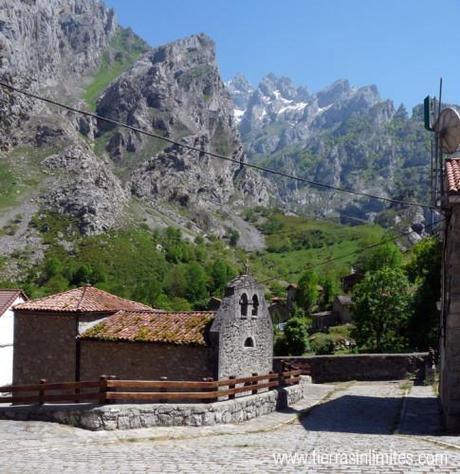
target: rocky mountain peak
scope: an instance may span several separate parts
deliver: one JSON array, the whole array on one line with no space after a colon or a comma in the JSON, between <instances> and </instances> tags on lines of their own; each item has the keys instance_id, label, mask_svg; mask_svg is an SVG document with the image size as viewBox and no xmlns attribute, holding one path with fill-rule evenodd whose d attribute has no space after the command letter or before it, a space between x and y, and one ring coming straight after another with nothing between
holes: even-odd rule
<instances>
[{"instance_id":1,"label":"rocky mountain peak","mask_svg":"<svg viewBox=\"0 0 460 474\"><path fill-rule=\"evenodd\" d=\"M183 63L187 64L194 63L194 64L201 63L207 60L210 62L215 62L215 43L210 37L203 33L192 35L160 46L155 48L151 60L153 64L173 59L178 63Z\"/></svg>"},{"instance_id":2,"label":"rocky mountain peak","mask_svg":"<svg viewBox=\"0 0 460 474\"><path fill-rule=\"evenodd\" d=\"M306 88L298 87L288 78L279 78L272 74L267 74L246 101L246 107L242 110L240 101L235 109L240 119L239 126L245 148L250 160L293 174L328 184L356 189L373 190L375 194L392 195L401 183L399 167L419 166L427 161L428 151L423 148L424 139L411 148L401 137L423 134L415 126L415 122L421 118L415 111L411 118L401 107L396 112L392 100L382 100L375 85L354 87L346 80L341 79L316 93L310 95ZM286 206L300 212L304 209L316 209L322 213L325 208L330 213L348 213L364 219L371 219L384 208L375 202L359 201L347 195L334 196L310 187L277 179L273 181L279 196ZM418 168L413 174L414 188L421 189L421 172ZM233 88L229 88L230 94L234 96Z\"/></svg>"},{"instance_id":3,"label":"rocky mountain peak","mask_svg":"<svg viewBox=\"0 0 460 474\"><path fill-rule=\"evenodd\" d=\"M75 96L75 92L81 85L83 78L92 74L97 70L104 54L108 47L117 27L114 11L105 7L101 0L39 0L31 1L21 0L13 2L9 0L0 0L0 79L34 92L41 91L59 98ZM9 94L0 89L0 148L7 149L13 144L20 141L21 126L26 119L43 111L43 105L22 96Z\"/></svg>"},{"instance_id":4,"label":"rocky mountain peak","mask_svg":"<svg viewBox=\"0 0 460 474\"><path fill-rule=\"evenodd\" d=\"M269 198L263 178L242 166L246 159L233 115L233 104L221 78L216 61L214 42L204 34L193 35L152 49L131 31L118 26L113 12L99 0L48 0L24 1L0 0L0 46L2 50L0 77L16 85L82 108L95 109L97 113L197 148L231 157L237 162L225 161L120 127L48 106L39 101L0 90L0 186L4 169L9 182L26 182L27 192L15 192L11 211L22 215L24 235L19 235L14 245L8 240L9 252L38 240L29 224L35 213L50 212L69 216L83 234L102 233L115 228L147 222L151 226L178 225L192 236L202 232L222 236L234 226L241 226L241 242L260 241L257 231L244 223L237 212L247 204L265 205ZM37 260L41 248L37 243ZM4 240L0 234L0 250Z\"/></svg>"},{"instance_id":5,"label":"rocky mountain peak","mask_svg":"<svg viewBox=\"0 0 460 474\"><path fill-rule=\"evenodd\" d=\"M290 78L284 76L278 77L271 73L263 77L259 85L259 88L264 95L270 96L276 99L281 98L288 100L293 100L300 101L309 99L309 94L306 87L297 87Z\"/></svg>"},{"instance_id":6,"label":"rocky mountain peak","mask_svg":"<svg viewBox=\"0 0 460 474\"><path fill-rule=\"evenodd\" d=\"M254 88L243 74L239 74L229 81L225 83L226 87L230 94L235 105L235 117L238 118L238 112L243 112L247 107L250 97L254 91Z\"/></svg>"},{"instance_id":7,"label":"rocky mountain peak","mask_svg":"<svg viewBox=\"0 0 460 474\"><path fill-rule=\"evenodd\" d=\"M220 76L215 57L214 41L203 34L188 37L153 49L142 56L138 61L107 88L97 103L97 113L138 127L142 127L170 137L178 138L186 136L206 135L208 142L223 153L231 153L238 148L238 134L233 122L233 104ZM120 129L113 135L107 149L113 155L121 156L125 151L136 152L143 148L146 143L142 136ZM99 123L100 134L113 129L112 125Z\"/></svg>"},{"instance_id":8,"label":"rocky mountain peak","mask_svg":"<svg viewBox=\"0 0 460 474\"><path fill-rule=\"evenodd\" d=\"M105 90L97 103L97 113L170 138L176 139L195 147L244 161L245 157L233 114L233 104L220 76L215 56L214 42L204 34L198 34L153 49L147 52ZM153 142L146 136L101 122L97 132L99 143L105 143L105 149L118 168L124 168L127 162L132 162L132 173L127 177L126 185L134 195L147 203L160 200L177 204L194 212L206 206L210 211L213 206L228 207L230 202L241 203L253 200L259 204L266 202L268 198L263 182L256 174L246 171L242 173L240 165L208 156L176 145L170 146L158 140Z\"/></svg>"},{"instance_id":9,"label":"rocky mountain peak","mask_svg":"<svg viewBox=\"0 0 460 474\"><path fill-rule=\"evenodd\" d=\"M348 81L346 80L337 80L332 84L317 93L318 103L319 107L323 108L348 97L352 90Z\"/></svg>"},{"instance_id":10,"label":"rocky mountain peak","mask_svg":"<svg viewBox=\"0 0 460 474\"><path fill-rule=\"evenodd\" d=\"M2 52L1 73L13 76L25 76L34 81L40 81L40 86L57 86L65 74L66 81L78 75L82 75L97 67L104 50L107 46L117 27L114 11L108 8L99 0L38 0L34 1L18 0L13 6L11 0L0 0L0 48Z\"/></svg>"}]
</instances>

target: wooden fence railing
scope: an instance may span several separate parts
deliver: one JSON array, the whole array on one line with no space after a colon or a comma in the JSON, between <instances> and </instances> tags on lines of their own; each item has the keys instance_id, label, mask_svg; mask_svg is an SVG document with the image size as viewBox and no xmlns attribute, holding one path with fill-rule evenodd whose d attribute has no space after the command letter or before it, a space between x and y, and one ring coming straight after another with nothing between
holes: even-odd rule
<instances>
[{"instance_id":1,"label":"wooden fence railing","mask_svg":"<svg viewBox=\"0 0 460 474\"><path fill-rule=\"evenodd\" d=\"M39 384L17 385L0 387L0 393L12 393L6 397L0 397L0 403L27 404L60 403L73 403L90 402L98 404L132 402L158 402L162 403L178 401L210 402L229 399L234 399L236 395L245 395L256 394L261 390L268 390L279 387L293 385L299 383L301 370L288 370L280 373L272 372L260 375L255 373L252 376L217 380L207 378L200 381L170 381L165 378L155 381L131 380L119 380L114 376L101 376L99 380L91 381L48 383L44 378Z\"/></svg>"},{"instance_id":2,"label":"wooden fence railing","mask_svg":"<svg viewBox=\"0 0 460 474\"><path fill-rule=\"evenodd\" d=\"M312 370L311 366L307 361L303 361L299 360L294 363L291 363L284 360L281 360L281 366L283 371L295 370L299 370L301 373L301 375L312 375Z\"/></svg>"}]
</instances>

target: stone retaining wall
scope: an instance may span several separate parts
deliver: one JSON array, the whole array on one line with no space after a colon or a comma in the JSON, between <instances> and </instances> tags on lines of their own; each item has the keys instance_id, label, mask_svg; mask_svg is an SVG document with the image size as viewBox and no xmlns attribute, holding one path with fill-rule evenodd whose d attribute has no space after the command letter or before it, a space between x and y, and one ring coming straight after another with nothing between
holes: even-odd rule
<instances>
[{"instance_id":1,"label":"stone retaining wall","mask_svg":"<svg viewBox=\"0 0 460 474\"><path fill-rule=\"evenodd\" d=\"M302 399L308 390L312 378L303 376L299 384L289 387L277 389L254 395L240 397L230 400L212 403L188 404L173 404L99 405L87 405L57 406L50 405L38 406L16 406L0 407L0 419L31 420L49 421L67 424L90 430L108 430L142 428L161 426L207 426L223 423L240 423L277 410L286 408Z\"/></svg>"},{"instance_id":2,"label":"stone retaining wall","mask_svg":"<svg viewBox=\"0 0 460 474\"><path fill-rule=\"evenodd\" d=\"M283 361L293 364L299 368L306 367L311 367L311 375L314 383L321 383L337 381L362 380L392 380L403 379L410 373L414 373L424 369L425 364L428 359L429 353L404 353L402 354L362 354L340 355L309 356L301 357L274 357L274 371L280 371L282 367Z\"/></svg>"}]
</instances>

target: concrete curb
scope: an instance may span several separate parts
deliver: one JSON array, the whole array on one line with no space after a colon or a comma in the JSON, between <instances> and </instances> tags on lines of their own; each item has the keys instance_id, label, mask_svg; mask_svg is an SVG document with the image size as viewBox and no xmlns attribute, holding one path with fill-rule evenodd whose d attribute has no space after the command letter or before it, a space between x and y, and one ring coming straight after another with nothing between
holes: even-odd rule
<instances>
[{"instance_id":1,"label":"concrete curb","mask_svg":"<svg viewBox=\"0 0 460 474\"><path fill-rule=\"evenodd\" d=\"M444 441L436 440L432 438L422 436L422 437L419 438L427 442L443 447L460 451L460 446L455 444L449 443Z\"/></svg>"}]
</instances>

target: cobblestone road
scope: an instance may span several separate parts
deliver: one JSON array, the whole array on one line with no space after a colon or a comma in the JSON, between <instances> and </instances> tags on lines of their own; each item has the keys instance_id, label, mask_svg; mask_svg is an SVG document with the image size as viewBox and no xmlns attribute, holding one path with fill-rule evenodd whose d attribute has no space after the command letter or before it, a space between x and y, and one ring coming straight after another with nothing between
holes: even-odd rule
<instances>
[{"instance_id":1,"label":"cobblestone road","mask_svg":"<svg viewBox=\"0 0 460 474\"><path fill-rule=\"evenodd\" d=\"M414 387L413 395L403 403L400 382L346 384L339 387L332 396L300 420L264 431L260 420L258 432L247 432L247 428L235 426L226 431L219 428L188 428L179 430L186 439L162 439L156 434L155 439L148 439L149 433L154 435L154 429L147 431L137 430L134 436L122 439L115 433L91 433L70 427L37 422L0 421L0 473L42 473L147 472L248 472L292 472L403 473L460 472L460 448L454 448L458 438L445 438L436 434L438 429L436 405L428 387ZM291 464L285 459L279 464L274 457L293 456Z\"/></svg>"}]
</instances>

